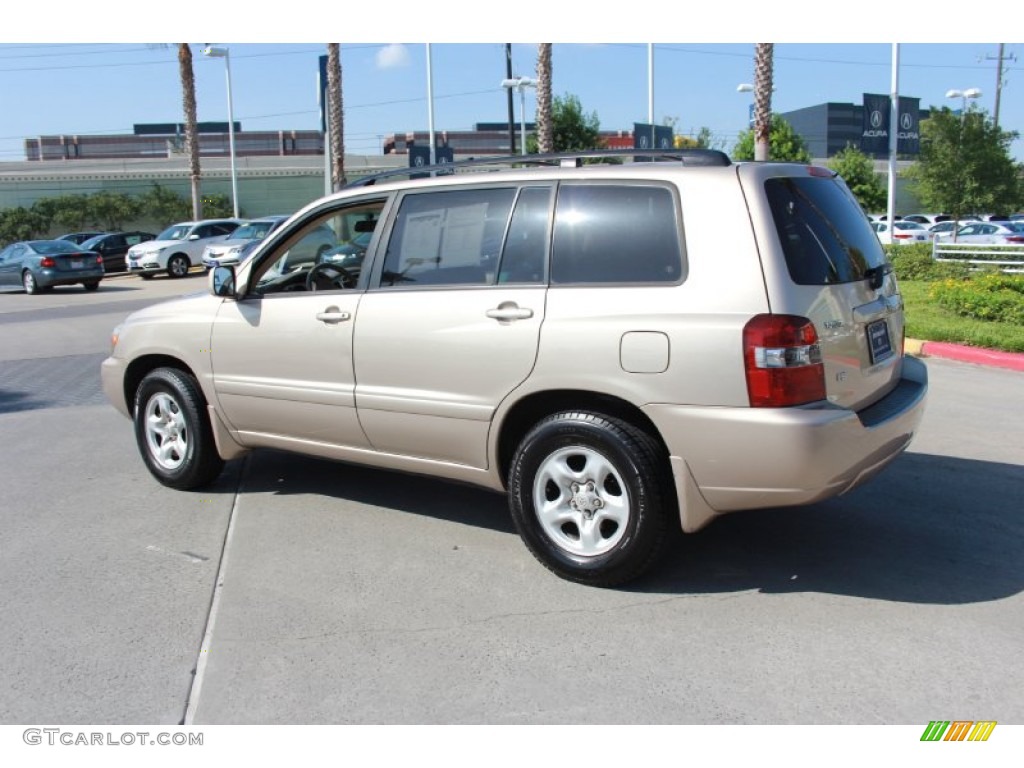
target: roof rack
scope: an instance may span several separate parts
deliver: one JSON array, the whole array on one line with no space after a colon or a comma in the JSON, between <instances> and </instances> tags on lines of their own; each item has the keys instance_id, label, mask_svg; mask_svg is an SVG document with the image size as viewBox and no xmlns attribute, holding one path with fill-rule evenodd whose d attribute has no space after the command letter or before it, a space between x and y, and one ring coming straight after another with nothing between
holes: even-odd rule
<instances>
[{"instance_id":1,"label":"roof rack","mask_svg":"<svg viewBox=\"0 0 1024 768\"><path fill-rule=\"evenodd\" d=\"M361 178L346 185L345 189L373 185L380 181L395 177L425 178L455 174L462 170L490 168L498 171L503 167L531 166L580 167L589 160L593 163L630 159L634 162L679 162L685 166L714 166L723 167L731 165L729 157L723 151L707 149L649 150L631 149L613 150L590 150L560 153L487 157L423 166L413 166L386 171Z\"/></svg>"}]
</instances>

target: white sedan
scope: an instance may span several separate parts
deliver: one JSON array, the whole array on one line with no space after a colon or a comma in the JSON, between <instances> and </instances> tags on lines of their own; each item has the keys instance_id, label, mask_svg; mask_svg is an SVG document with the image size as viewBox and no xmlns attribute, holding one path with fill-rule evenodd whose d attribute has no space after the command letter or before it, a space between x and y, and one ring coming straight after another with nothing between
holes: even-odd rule
<instances>
[{"instance_id":1,"label":"white sedan","mask_svg":"<svg viewBox=\"0 0 1024 768\"><path fill-rule=\"evenodd\" d=\"M920 242L931 242L932 234L923 226L915 222L899 220L893 222L891 231L889 222L879 221L871 223L880 241L884 244L910 244Z\"/></svg>"},{"instance_id":2,"label":"white sedan","mask_svg":"<svg viewBox=\"0 0 1024 768\"><path fill-rule=\"evenodd\" d=\"M956 234L956 243L982 243L1004 245L1016 245L1024 243L1024 222L1005 221L1003 222L971 222L960 228ZM942 242L952 242L953 238L948 235L942 237Z\"/></svg>"}]
</instances>

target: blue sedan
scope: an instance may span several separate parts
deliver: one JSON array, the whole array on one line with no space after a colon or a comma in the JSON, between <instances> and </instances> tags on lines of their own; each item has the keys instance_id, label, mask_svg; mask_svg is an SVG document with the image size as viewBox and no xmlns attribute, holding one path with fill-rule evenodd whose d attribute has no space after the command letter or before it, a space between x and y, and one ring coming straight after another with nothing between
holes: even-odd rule
<instances>
[{"instance_id":1,"label":"blue sedan","mask_svg":"<svg viewBox=\"0 0 1024 768\"><path fill-rule=\"evenodd\" d=\"M83 284L86 290L95 291L104 275L103 258L95 252L83 249L74 243L66 240L31 240L10 244L0 252L0 286L21 285L27 294L36 294L58 285Z\"/></svg>"}]
</instances>

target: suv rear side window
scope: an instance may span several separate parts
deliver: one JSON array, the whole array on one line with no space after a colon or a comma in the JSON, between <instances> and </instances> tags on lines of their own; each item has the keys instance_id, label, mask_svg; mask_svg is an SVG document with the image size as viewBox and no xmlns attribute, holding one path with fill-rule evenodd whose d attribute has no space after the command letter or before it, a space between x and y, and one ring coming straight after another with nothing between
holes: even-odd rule
<instances>
[{"instance_id":1,"label":"suv rear side window","mask_svg":"<svg viewBox=\"0 0 1024 768\"><path fill-rule=\"evenodd\" d=\"M563 184L558 191L552 246L551 282L557 284L675 283L683 278L682 250L674 198L669 188L647 185Z\"/></svg>"},{"instance_id":2,"label":"suv rear side window","mask_svg":"<svg viewBox=\"0 0 1024 768\"><path fill-rule=\"evenodd\" d=\"M514 188L417 193L408 195L402 201L388 245L381 282L382 286L449 285L488 285L494 282L500 252L516 192Z\"/></svg>"},{"instance_id":3,"label":"suv rear side window","mask_svg":"<svg viewBox=\"0 0 1024 768\"><path fill-rule=\"evenodd\" d=\"M765 184L766 194L780 239L790 275L794 282L801 285L826 285L853 282L863 280L868 270L886 264L886 257L877 238L856 201L836 180L821 178L786 178L769 179Z\"/></svg>"}]
</instances>

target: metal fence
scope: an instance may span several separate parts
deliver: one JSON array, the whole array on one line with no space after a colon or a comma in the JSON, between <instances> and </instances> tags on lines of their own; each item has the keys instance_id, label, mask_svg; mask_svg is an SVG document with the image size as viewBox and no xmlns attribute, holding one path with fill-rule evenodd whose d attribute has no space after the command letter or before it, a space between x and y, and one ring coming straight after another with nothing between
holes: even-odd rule
<instances>
[{"instance_id":1,"label":"metal fence","mask_svg":"<svg viewBox=\"0 0 1024 768\"><path fill-rule=\"evenodd\" d=\"M991 244L957 243L942 241L933 241L932 258L940 262L954 262L967 264L974 269L981 269L987 267L996 267L1006 273L1024 273L1024 244L1003 245Z\"/></svg>"}]
</instances>

